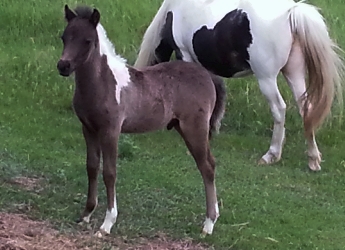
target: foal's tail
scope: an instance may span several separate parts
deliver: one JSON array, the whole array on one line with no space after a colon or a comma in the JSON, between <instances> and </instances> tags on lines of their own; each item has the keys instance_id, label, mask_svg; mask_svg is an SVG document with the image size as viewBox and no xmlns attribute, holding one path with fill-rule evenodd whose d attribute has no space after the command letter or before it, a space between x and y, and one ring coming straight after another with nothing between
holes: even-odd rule
<instances>
[{"instance_id":1,"label":"foal's tail","mask_svg":"<svg viewBox=\"0 0 345 250\"><path fill-rule=\"evenodd\" d=\"M141 44L139 53L135 63L133 67L141 67L148 66L152 65L155 59L155 50L158 46L160 41L160 34L165 22L164 18L165 19L171 0L164 0L164 1L158 11L145 33Z\"/></svg>"},{"instance_id":2,"label":"foal's tail","mask_svg":"<svg viewBox=\"0 0 345 250\"><path fill-rule=\"evenodd\" d=\"M326 25L322 16L314 6L299 1L290 11L290 22L292 31L296 36L300 43L305 58L309 80L305 98L304 109L304 120L305 132L309 134L319 127L330 112L335 93L342 108L342 91L341 80L344 68L342 60L336 51L339 49L329 36Z\"/></svg>"},{"instance_id":3,"label":"foal's tail","mask_svg":"<svg viewBox=\"0 0 345 250\"><path fill-rule=\"evenodd\" d=\"M210 73L215 87L216 93L216 101L214 109L212 113L210 121L210 125L209 138L211 138L212 132L212 131L216 131L218 134L221 125L221 121L223 117L225 111L226 99L226 90L224 82L221 77L214 75Z\"/></svg>"}]
</instances>

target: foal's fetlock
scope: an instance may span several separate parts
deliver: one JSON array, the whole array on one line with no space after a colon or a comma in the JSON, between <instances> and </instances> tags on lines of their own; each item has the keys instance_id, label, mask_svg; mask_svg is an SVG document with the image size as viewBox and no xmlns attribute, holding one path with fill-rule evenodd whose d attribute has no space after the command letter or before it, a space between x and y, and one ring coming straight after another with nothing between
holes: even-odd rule
<instances>
[{"instance_id":1,"label":"foal's fetlock","mask_svg":"<svg viewBox=\"0 0 345 250\"><path fill-rule=\"evenodd\" d=\"M202 231L201 236L201 237L205 237L207 235L211 235L213 231L214 226L217 219L213 220L209 218L206 218L206 220L204 222Z\"/></svg>"},{"instance_id":2,"label":"foal's fetlock","mask_svg":"<svg viewBox=\"0 0 345 250\"><path fill-rule=\"evenodd\" d=\"M91 201L93 202L88 201L86 204L86 206L81 216L80 221L81 222L89 223L90 221L91 216L95 210L98 204L98 200L96 198L96 201Z\"/></svg>"},{"instance_id":3,"label":"foal's fetlock","mask_svg":"<svg viewBox=\"0 0 345 250\"><path fill-rule=\"evenodd\" d=\"M82 216L77 219L76 222L77 224L82 225L90 223L90 219L91 215L87 216L82 215Z\"/></svg>"}]
</instances>

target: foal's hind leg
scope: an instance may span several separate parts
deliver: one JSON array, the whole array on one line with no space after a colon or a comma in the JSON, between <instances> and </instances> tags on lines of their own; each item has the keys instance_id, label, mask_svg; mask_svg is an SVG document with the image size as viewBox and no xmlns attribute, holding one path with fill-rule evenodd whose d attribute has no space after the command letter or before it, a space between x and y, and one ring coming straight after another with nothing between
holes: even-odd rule
<instances>
[{"instance_id":1,"label":"foal's hind leg","mask_svg":"<svg viewBox=\"0 0 345 250\"><path fill-rule=\"evenodd\" d=\"M288 83L293 93L296 102L298 106L300 115L301 115L303 119L304 111L303 107L304 105L303 98L306 90L305 81L305 72L306 74L304 57L298 42L296 40L292 47L289 58L287 63L282 70L282 72ZM307 152L309 159L309 168L314 171L318 171L321 170L320 161L321 163L321 153L319 152L317 144L315 138L314 132L307 134L305 134L308 146L308 150Z\"/></svg>"},{"instance_id":2,"label":"foal's hind leg","mask_svg":"<svg viewBox=\"0 0 345 250\"><path fill-rule=\"evenodd\" d=\"M271 112L273 116L274 120L274 124L272 137L270 147L267 153L260 159L259 164L270 164L279 161L281 157L283 144L285 137L285 117L286 105L278 89L276 75L270 78L258 79L260 89L266 98L270 106Z\"/></svg>"},{"instance_id":3,"label":"foal's hind leg","mask_svg":"<svg viewBox=\"0 0 345 250\"><path fill-rule=\"evenodd\" d=\"M100 164L100 148L99 141L97 136L95 132L90 131L83 125L83 134L86 142L87 154L86 165L87 169L88 181L88 192L86 206L84 211L78 223L84 221L88 223L90 220L90 218L96 207L98 202L97 199L97 180Z\"/></svg>"},{"instance_id":4,"label":"foal's hind leg","mask_svg":"<svg viewBox=\"0 0 345 250\"><path fill-rule=\"evenodd\" d=\"M209 130L208 121L199 121L194 120L193 124L188 126L186 123L180 122L180 124L175 127L180 134L183 138L196 163L199 170L202 176L205 188L206 198L206 218L204 224L202 233L205 235L208 234L212 234L214 226L219 215L219 211L216 193L215 180L215 162L213 157L210 151L208 137Z\"/></svg>"}]
</instances>

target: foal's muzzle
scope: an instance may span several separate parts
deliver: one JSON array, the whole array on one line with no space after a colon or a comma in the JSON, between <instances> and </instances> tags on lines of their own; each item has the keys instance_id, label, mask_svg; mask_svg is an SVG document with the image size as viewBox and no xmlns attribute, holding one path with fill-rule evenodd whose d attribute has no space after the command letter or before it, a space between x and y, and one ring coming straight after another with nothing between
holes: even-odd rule
<instances>
[{"instance_id":1,"label":"foal's muzzle","mask_svg":"<svg viewBox=\"0 0 345 250\"><path fill-rule=\"evenodd\" d=\"M67 77L73 72L73 70L69 61L63 60L59 60L57 64L57 68L59 71L60 75Z\"/></svg>"}]
</instances>

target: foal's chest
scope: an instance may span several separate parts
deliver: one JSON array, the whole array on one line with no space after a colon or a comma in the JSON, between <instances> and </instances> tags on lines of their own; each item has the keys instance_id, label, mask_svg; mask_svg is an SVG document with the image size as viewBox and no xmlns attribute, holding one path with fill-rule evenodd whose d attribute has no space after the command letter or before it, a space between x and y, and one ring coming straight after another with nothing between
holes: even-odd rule
<instances>
[{"instance_id":1,"label":"foal's chest","mask_svg":"<svg viewBox=\"0 0 345 250\"><path fill-rule=\"evenodd\" d=\"M93 98L89 99L85 97L79 96L76 93L73 99L73 104L74 110L81 123L89 129L95 131L97 131L103 128L111 126L112 123L114 123L114 112L109 104L105 100L97 99Z\"/></svg>"}]
</instances>

